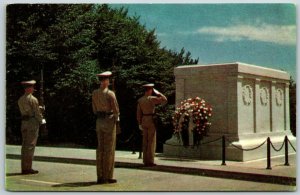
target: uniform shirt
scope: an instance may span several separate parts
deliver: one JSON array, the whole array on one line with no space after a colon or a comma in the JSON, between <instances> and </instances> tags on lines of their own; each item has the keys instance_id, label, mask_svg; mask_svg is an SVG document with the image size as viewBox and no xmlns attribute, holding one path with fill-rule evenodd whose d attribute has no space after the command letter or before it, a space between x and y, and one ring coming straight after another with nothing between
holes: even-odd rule
<instances>
[{"instance_id":1,"label":"uniform shirt","mask_svg":"<svg viewBox=\"0 0 300 195\"><path fill-rule=\"evenodd\" d=\"M39 106L38 100L31 94L29 94L25 93L24 95L19 98L18 103L19 109L21 113L22 116L27 116L36 118L39 122L40 123L42 123L42 119L43 119Z\"/></svg>"},{"instance_id":2,"label":"uniform shirt","mask_svg":"<svg viewBox=\"0 0 300 195\"><path fill-rule=\"evenodd\" d=\"M143 115L154 114L155 112L155 105L160 104L164 104L167 102L167 98L163 95L162 96L162 93L160 97L154 96L145 96L141 97L138 101L137 110L137 120L140 126L141 122L142 124L142 119Z\"/></svg>"},{"instance_id":3,"label":"uniform shirt","mask_svg":"<svg viewBox=\"0 0 300 195\"><path fill-rule=\"evenodd\" d=\"M107 88L104 89L100 88L101 89L94 90L92 96L92 105L94 114L96 114L98 112L113 112L116 118L117 117L119 116L119 108L117 100L115 96L115 93Z\"/></svg>"}]
</instances>

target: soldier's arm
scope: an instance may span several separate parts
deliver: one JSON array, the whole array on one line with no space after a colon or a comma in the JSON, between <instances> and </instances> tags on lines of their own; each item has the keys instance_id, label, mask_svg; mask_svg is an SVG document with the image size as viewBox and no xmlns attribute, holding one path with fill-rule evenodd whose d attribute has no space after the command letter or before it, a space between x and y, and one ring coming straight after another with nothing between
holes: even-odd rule
<instances>
[{"instance_id":1,"label":"soldier's arm","mask_svg":"<svg viewBox=\"0 0 300 195\"><path fill-rule=\"evenodd\" d=\"M138 124L141 125L142 121L142 112L139 102L137 105L137 115L136 113Z\"/></svg>"},{"instance_id":2,"label":"soldier's arm","mask_svg":"<svg viewBox=\"0 0 300 195\"><path fill-rule=\"evenodd\" d=\"M40 108L39 107L39 105L38 100L35 98L33 100L32 98L32 103L35 116L34 117L38 120L41 125L43 118Z\"/></svg>"},{"instance_id":3,"label":"soldier's arm","mask_svg":"<svg viewBox=\"0 0 300 195\"><path fill-rule=\"evenodd\" d=\"M167 99L166 96L164 96L161 92L157 97L153 96L152 96L151 100L155 105L160 104L166 104L167 103Z\"/></svg>"},{"instance_id":4,"label":"soldier's arm","mask_svg":"<svg viewBox=\"0 0 300 195\"><path fill-rule=\"evenodd\" d=\"M160 101L159 99L161 105L162 103L163 105L167 103L167 97L161 93L159 95Z\"/></svg>"},{"instance_id":5,"label":"soldier's arm","mask_svg":"<svg viewBox=\"0 0 300 195\"><path fill-rule=\"evenodd\" d=\"M115 95L112 91L109 95L110 99L110 103L113 110L114 115L116 119L119 117L119 106Z\"/></svg>"},{"instance_id":6,"label":"soldier's arm","mask_svg":"<svg viewBox=\"0 0 300 195\"><path fill-rule=\"evenodd\" d=\"M25 110L23 107L21 100L19 98L18 103L18 104L21 115L26 115L23 113L25 113L24 109Z\"/></svg>"},{"instance_id":7,"label":"soldier's arm","mask_svg":"<svg viewBox=\"0 0 300 195\"><path fill-rule=\"evenodd\" d=\"M31 116L32 110L31 105L32 103L30 102L29 106L27 102L26 104L24 101L24 99L19 99L18 102L19 109L22 116Z\"/></svg>"}]
</instances>

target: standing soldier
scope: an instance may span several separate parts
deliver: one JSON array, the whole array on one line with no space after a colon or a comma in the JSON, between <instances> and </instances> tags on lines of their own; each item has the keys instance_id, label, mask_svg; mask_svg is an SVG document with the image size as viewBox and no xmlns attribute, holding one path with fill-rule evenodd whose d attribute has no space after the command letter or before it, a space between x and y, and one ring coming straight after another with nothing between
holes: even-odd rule
<instances>
[{"instance_id":1,"label":"standing soldier","mask_svg":"<svg viewBox=\"0 0 300 195\"><path fill-rule=\"evenodd\" d=\"M92 105L94 114L97 115L96 126L97 137L98 141L98 145L96 153L97 173L97 184L111 183L115 183L118 181L113 178L114 162L115 156L116 134L116 122L119 121L119 108L117 100L114 92L108 89L109 83L109 78L112 73L108 71L97 75L100 80L100 88L93 91L92 98Z\"/></svg>"},{"instance_id":2,"label":"standing soldier","mask_svg":"<svg viewBox=\"0 0 300 195\"><path fill-rule=\"evenodd\" d=\"M18 103L22 119L21 128L22 138L21 161L22 174L37 174L38 171L32 169L32 164L34 153L35 148L37 141L39 132L39 128L43 121L42 115L39 106L38 100L32 95L34 91L34 86L36 81L33 80L29 81L24 81L20 83L24 86L25 91L24 95L19 98Z\"/></svg>"},{"instance_id":3,"label":"standing soldier","mask_svg":"<svg viewBox=\"0 0 300 195\"><path fill-rule=\"evenodd\" d=\"M145 93L143 97L142 97L138 100L137 111L137 120L139 125L139 129L143 131L143 162L145 166L155 166L154 162L154 158L156 146L156 131L154 118L155 112L155 105L168 103L167 102L167 98L161 93L155 89L153 88L155 84L147 84L142 86L145 88ZM152 96L153 91L156 95L157 96Z\"/></svg>"}]
</instances>

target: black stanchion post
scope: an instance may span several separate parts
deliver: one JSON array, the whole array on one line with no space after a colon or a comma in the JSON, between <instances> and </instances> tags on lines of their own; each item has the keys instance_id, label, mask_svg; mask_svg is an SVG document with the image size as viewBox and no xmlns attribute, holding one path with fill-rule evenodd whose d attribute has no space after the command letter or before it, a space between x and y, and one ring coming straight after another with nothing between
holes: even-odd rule
<instances>
[{"instance_id":1,"label":"black stanchion post","mask_svg":"<svg viewBox=\"0 0 300 195\"><path fill-rule=\"evenodd\" d=\"M265 169L272 169L271 166L271 151L270 148L271 150L270 146L271 144L269 136L267 139L267 168Z\"/></svg>"},{"instance_id":2,"label":"black stanchion post","mask_svg":"<svg viewBox=\"0 0 300 195\"><path fill-rule=\"evenodd\" d=\"M283 165L288 166L289 166L288 153L288 138L289 137L285 136L285 141L284 139L285 145L285 164Z\"/></svg>"},{"instance_id":3,"label":"black stanchion post","mask_svg":"<svg viewBox=\"0 0 300 195\"><path fill-rule=\"evenodd\" d=\"M226 165L225 161L226 155L225 140L226 142L224 134L222 137L222 164L220 165Z\"/></svg>"}]
</instances>

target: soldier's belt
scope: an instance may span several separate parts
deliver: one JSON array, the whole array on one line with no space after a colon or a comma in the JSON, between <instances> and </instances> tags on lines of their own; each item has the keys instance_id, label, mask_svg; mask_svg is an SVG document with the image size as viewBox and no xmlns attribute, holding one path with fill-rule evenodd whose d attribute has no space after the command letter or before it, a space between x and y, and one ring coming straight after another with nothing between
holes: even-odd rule
<instances>
[{"instance_id":1,"label":"soldier's belt","mask_svg":"<svg viewBox=\"0 0 300 195\"><path fill-rule=\"evenodd\" d=\"M32 118L34 118L34 116L24 115L20 117L22 118L21 119L25 121L27 121L31 119Z\"/></svg>"},{"instance_id":2,"label":"soldier's belt","mask_svg":"<svg viewBox=\"0 0 300 195\"><path fill-rule=\"evenodd\" d=\"M114 113L112 112L97 112L96 114L98 119L99 118L106 118L106 117L111 115Z\"/></svg>"}]
</instances>

